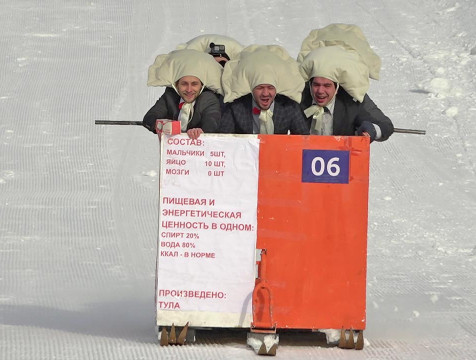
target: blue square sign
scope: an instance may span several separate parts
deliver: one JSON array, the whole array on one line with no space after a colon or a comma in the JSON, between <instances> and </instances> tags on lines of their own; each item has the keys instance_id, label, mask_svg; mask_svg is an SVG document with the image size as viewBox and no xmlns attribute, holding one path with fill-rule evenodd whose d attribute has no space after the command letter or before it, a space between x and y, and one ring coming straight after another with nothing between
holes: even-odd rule
<instances>
[{"instance_id":1,"label":"blue square sign","mask_svg":"<svg viewBox=\"0 0 476 360\"><path fill-rule=\"evenodd\" d=\"M348 151L332 150L303 150L302 161L302 182L309 183L324 183L349 184L349 172L350 152Z\"/></svg>"}]
</instances>

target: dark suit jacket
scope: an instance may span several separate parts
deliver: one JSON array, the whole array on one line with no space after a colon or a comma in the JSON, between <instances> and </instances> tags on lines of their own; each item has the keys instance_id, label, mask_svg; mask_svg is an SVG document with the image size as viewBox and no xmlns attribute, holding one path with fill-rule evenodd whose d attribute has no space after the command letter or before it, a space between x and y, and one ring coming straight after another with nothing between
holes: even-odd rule
<instances>
[{"instance_id":1,"label":"dark suit jacket","mask_svg":"<svg viewBox=\"0 0 476 360\"><path fill-rule=\"evenodd\" d=\"M274 129L274 134L288 134L288 130L292 134L309 135L309 128L304 114L300 108L298 103L284 96L278 94L275 98L274 103L273 117ZM225 110L219 126L218 132L223 133L248 134L253 134L252 94L248 94L237 99L231 103L226 104Z\"/></svg>"},{"instance_id":2,"label":"dark suit jacket","mask_svg":"<svg viewBox=\"0 0 476 360\"><path fill-rule=\"evenodd\" d=\"M206 89L196 98L193 115L191 121L188 123L187 130L193 128L200 128L206 133L213 133L217 132L219 122L221 115L221 109L219 96L210 90ZM167 87L164 93L150 110L145 114L143 121L143 126L156 134L155 127L156 119L163 119L178 120L179 110L178 106L181 98L173 88Z\"/></svg>"},{"instance_id":3,"label":"dark suit jacket","mask_svg":"<svg viewBox=\"0 0 476 360\"><path fill-rule=\"evenodd\" d=\"M333 135L354 136L356 130L361 124L365 120L372 122L380 127L382 135L379 141L387 140L393 132L394 128L392 122L376 105L366 93L362 103L356 102L341 86L336 96L333 118ZM309 88L309 84L307 83L302 95L301 107L303 111L307 108L312 105L312 99ZM307 119L310 128L312 120L312 116Z\"/></svg>"}]
</instances>

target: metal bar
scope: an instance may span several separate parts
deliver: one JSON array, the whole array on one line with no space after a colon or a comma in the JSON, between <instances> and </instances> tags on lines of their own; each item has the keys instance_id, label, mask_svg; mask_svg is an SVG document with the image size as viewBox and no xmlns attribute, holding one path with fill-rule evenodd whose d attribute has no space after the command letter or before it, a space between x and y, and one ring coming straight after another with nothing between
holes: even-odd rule
<instances>
[{"instance_id":1,"label":"metal bar","mask_svg":"<svg viewBox=\"0 0 476 360\"><path fill-rule=\"evenodd\" d=\"M95 124L100 125L137 125L141 126L143 125L142 121L135 121L115 120L95 120ZM403 133L414 134L425 135L427 131L423 130L408 129L402 128L394 128L394 132L397 133Z\"/></svg>"},{"instance_id":2,"label":"metal bar","mask_svg":"<svg viewBox=\"0 0 476 360\"><path fill-rule=\"evenodd\" d=\"M113 120L95 120L95 124L100 125L138 125L142 126L143 125L142 121L131 121Z\"/></svg>"},{"instance_id":3,"label":"metal bar","mask_svg":"<svg viewBox=\"0 0 476 360\"><path fill-rule=\"evenodd\" d=\"M423 130L408 129L402 128L394 128L394 132L397 133L405 133L414 134L425 135L427 131Z\"/></svg>"}]
</instances>

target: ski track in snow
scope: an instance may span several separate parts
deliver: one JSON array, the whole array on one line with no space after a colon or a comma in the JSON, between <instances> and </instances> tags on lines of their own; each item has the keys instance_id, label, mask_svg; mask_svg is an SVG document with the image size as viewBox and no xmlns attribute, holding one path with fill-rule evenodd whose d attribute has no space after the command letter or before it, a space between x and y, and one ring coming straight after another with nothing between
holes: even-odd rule
<instances>
[{"instance_id":1,"label":"ski track in snow","mask_svg":"<svg viewBox=\"0 0 476 360\"><path fill-rule=\"evenodd\" d=\"M138 2L91 1L76 4L54 1L39 5L31 0L3 2L0 14L1 39L0 135L0 359L44 359L257 358L247 345L245 331L200 331L197 344L183 347L159 347L155 331L154 289L157 227L159 148L157 139L143 127L118 127L94 126L94 119L139 120L162 93L162 88L146 88L147 69L157 55L173 50L175 46L203 33L217 33L231 36L244 44L280 44L296 57L302 41L312 29L336 22L358 24L382 60L381 81L371 81L370 96L398 127L428 130L426 136L395 134L386 143L372 144L370 169L366 347L362 352L344 351L325 345L325 340L317 334L282 334L277 358L388 359L472 359L476 350L476 287L475 272L476 158L475 141L476 9L472 0L333 1L189 1L161 2L149 0Z\"/></svg>"}]
</instances>

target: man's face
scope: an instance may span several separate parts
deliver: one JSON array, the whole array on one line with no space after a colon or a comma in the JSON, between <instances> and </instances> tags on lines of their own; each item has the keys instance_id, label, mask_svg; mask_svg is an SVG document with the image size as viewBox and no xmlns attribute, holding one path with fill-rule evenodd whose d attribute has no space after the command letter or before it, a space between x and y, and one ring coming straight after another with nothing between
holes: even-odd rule
<instances>
[{"instance_id":1,"label":"man's face","mask_svg":"<svg viewBox=\"0 0 476 360\"><path fill-rule=\"evenodd\" d=\"M276 89L273 85L267 84L260 84L253 89L253 97L260 108L260 109L265 110L269 109L276 95Z\"/></svg>"},{"instance_id":2,"label":"man's face","mask_svg":"<svg viewBox=\"0 0 476 360\"><path fill-rule=\"evenodd\" d=\"M334 96L336 92L336 87L333 81L326 78L320 77L314 77L311 83L311 92L314 100L318 105L322 107L327 105L331 101Z\"/></svg>"},{"instance_id":3,"label":"man's face","mask_svg":"<svg viewBox=\"0 0 476 360\"><path fill-rule=\"evenodd\" d=\"M196 99L200 93L202 86L201 80L194 76L184 76L178 80L176 85L178 93L185 102L190 103L196 100Z\"/></svg>"}]
</instances>

